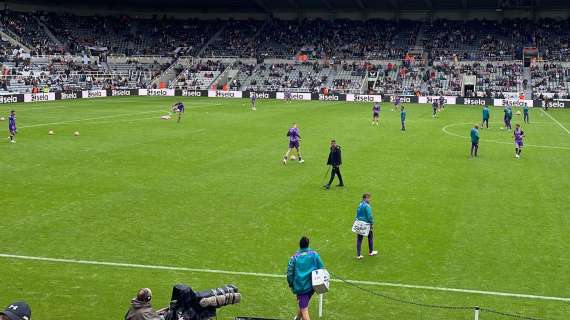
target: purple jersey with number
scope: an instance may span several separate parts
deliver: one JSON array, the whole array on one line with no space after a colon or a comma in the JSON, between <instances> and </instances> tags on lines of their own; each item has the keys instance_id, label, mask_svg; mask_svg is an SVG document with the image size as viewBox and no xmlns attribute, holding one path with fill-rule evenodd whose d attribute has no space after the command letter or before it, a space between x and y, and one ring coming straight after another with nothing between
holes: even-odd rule
<instances>
[{"instance_id":1,"label":"purple jersey with number","mask_svg":"<svg viewBox=\"0 0 570 320\"><path fill-rule=\"evenodd\" d=\"M401 101L401 98L400 97L396 97L395 100L394 104L397 106L400 105Z\"/></svg>"},{"instance_id":2,"label":"purple jersey with number","mask_svg":"<svg viewBox=\"0 0 570 320\"><path fill-rule=\"evenodd\" d=\"M256 99L256 94L255 93L251 93L251 99L252 103L255 103Z\"/></svg>"},{"instance_id":3,"label":"purple jersey with number","mask_svg":"<svg viewBox=\"0 0 570 320\"><path fill-rule=\"evenodd\" d=\"M9 131L16 131L16 119L15 115L10 115L9 118Z\"/></svg>"}]
</instances>

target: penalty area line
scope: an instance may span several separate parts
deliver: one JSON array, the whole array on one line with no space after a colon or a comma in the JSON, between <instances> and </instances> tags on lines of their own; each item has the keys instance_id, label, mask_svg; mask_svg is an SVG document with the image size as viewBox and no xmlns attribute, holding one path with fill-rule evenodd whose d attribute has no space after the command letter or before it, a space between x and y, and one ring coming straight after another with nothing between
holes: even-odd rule
<instances>
[{"instance_id":1,"label":"penalty area line","mask_svg":"<svg viewBox=\"0 0 570 320\"><path fill-rule=\"evenodd\" d=\"M567 128L561 123L551 115L543 110L544 109L540 109L542 113L549 117L552 120L559 126L569 134L570 134L570 130Z\"/></svg>"},{"instance_id":2,"label":"penalty area line","mask_svg":"<svg viewBox=\"0 0 570 320\"><path fill-rule=\"evenodd\" d=\"M217 274L258 277L265 278L275 278L284 279L286 275L282 274L235 271L212 269L191 268L185 267L167 266L140 264L84 260L55 258L5 254L0 253L0 258L22 260L27 260L71 264L92 265L99 266L116 267L136 269L144 269L174 271ZM442 287L418 285L396 283L354 280L344 280L347 282L355 284L364 285L402 288L461 293L494 296L498 296L520 298L524 298L534 300L544 300L570 302L570 298L517 293L502 292ZM344 282L343 280L332 278L331 282Z\"/></svg>"}]
</instances>

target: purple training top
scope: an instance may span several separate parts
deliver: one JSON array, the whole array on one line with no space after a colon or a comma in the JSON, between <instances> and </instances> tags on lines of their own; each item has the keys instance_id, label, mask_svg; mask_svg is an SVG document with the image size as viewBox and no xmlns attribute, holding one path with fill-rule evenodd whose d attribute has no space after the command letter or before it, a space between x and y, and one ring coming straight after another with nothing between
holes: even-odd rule
<instances>
[{"instance_id":1,"label":"purple training top","mask_svg":"<svg viewBox=\"0 0 570 320\"><path fill-rule=\"evenodd\" d=\"M375 103L373 106L373 110L372 108L374 114L379 114L380 110L380 105L379 103Z\"/></svg>"},{"instance_id":2,"label":"purple training top","mask_svg":"<svg viewBox=\"0 0 570 320\"><path fill-rule=\"evenodd\" d=\"M518 128L514 130L514 136L515 142L521 142L523 141L523 137L524 133L521 128Z\"/></svg>"},{"instance_id":3,"label":"purple training top","mask_svg":"<svg viewBox=\"0 0 570 320\"><path fill-rule=\"evenodd\" d=\"M294 128L290 128L288 134L291 143L292 142L298 142L300 137L299 132L299 130L300 129L292 127Z\"/></svg>"},{"instance_id":4,"label":"purple training top","mask_svg":"<svg viewBox=\"0 0 570 320\"><path fill-rule=\"evenodd\" d=\"M16 131L16 117L14 115L10 115L9 118L9 130L12 131Z\"/></svg>"}]
</instances>

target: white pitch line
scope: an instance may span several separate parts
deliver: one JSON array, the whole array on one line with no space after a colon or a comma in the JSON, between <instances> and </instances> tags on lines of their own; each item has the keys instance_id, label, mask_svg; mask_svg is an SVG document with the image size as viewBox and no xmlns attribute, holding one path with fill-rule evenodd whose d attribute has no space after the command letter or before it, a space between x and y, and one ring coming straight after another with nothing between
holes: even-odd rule
<instances>
[{"instance_id":1,"label":"white pitch line","mask_svg":"<svg viewBox=\"0 0 570 320\"><path fill-rule=\"evenodd\" d=\"M67 106L61 105L59 106L52 106L46 107L48 106L38 107L29 107L19 108L17 109L17 113L28 111L41 110L59 109L64 108L69 108L73 106L69 105L65 105ZM16 109L15 107L14 109Z\"/></svg>"},{"instance_id":2,"label":"white pitch line","mask_svg":"<svg viewBox=\"0 0 570 320\"><path fill-rule=\"evenodd\" d=\"M207 273L246 276L270 278L285 278L284 274L261 273L253 272L230 271L226 270L193 268L169 266L138 264L98 261L69 259L28 256L8 254L0 254L0 258L40 261L62 263L90 265L116 267L159 270ZM486 295L493 296L500 296L531 299L536 300L544 300L570 302L570 298L527 294L489 291L429 286L382 282L355 280L345 280L354 284L379 286L418 289L425 290L451 292ZM343 280L332 278L331 282L343 282Z\"/></svg>"},{"instance_id":3,"label":"white pitch line","mask_svg":"<svg viewBox=\"0 0 570 320\"><path fill-rule=\"evenodd\" d=\"M17 109L17 113L29 111L41 110L39 111L54 109L61 109L66 108L64 109L72 108L74 107L72 103L68 105L52 106L30 107L22 106L22 108L15 108L13 109ZM214 106L221 105L223 104L218 104L198 103L193 103L187 108L190 109L194 109L199 107L210 106ZM88 100L91 101L95 101L93 100ZM84 102L88 102L86 101L81 101ZM80 108L82 107L78 107L76 108Z\"/></svg>"},{"instance_id":4,"label":"white pitch line","mask_svg":"<svg viewBox=\"0 0 570 320\"><path fill-rule=\"evenodd\" d=\"M570 130L567 128L561 123L556 119L548 113L546 112L541 108L540 111L546 115L557 124L564 130L569 134L570 134Z\"/></svg>"},{"instance_id":5,"label":"white pitch line","mask_svg":"<svg viewBox=\"0 0 570 320\"><path fill-rule=\"evenodd\" d=\"M85 125L91 125L108 124L113 123L132 122L139 121L152 120L152 119L156 120L160 120L160 118L156 116L151 117L139 118L121 120L103 121L95 121L86 123Z\"/></svg>"},{"instance_id":6,"label":"white pitch line","mask_svg":"<svg viewBox=\"0 0 570 320\"><path fill-rule=\"evenodd\" d=\"M148 114L148 113L165 112L164 110L152 110L154 111L139 112L135 113L117 114L118 115L105 116L90 118L79 119L66 121L47 123L33 125L23 126L20 128L29 128L45 126L52 125L57 125L73 123L77 122L86 121L105 119L114 118L131 115Z\"/></svg>"},{"instance_id":7,"label":"white pitch line","mask_svg":"<svg viewBox=\"0 0 570 320\"><path fill-rule=\"evenodd\" d=\"M97 120L113 118L136 115L145 114L157 112L169 112L164 108L161 109L142 112L129 113L113 115L90 118L79 119L66 121L46 123L24 126L18 128L30 128L46 126L53 125L59 125L73 123L77 122ZM202 105L199 105L195 107L189 107L188 109L190 110L207 107L212 106L217 106L222 104L206 104Z\"/></svg>"}]
</instances>

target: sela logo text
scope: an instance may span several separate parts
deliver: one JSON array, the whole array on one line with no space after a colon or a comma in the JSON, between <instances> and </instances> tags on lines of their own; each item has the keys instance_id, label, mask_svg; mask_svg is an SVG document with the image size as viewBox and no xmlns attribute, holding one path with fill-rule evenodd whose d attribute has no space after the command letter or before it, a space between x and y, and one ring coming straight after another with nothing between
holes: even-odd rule
<instances>
[{"instance_id":1,"label":"sela logo text","mask_svg":"<svg viewBox=\"0 0 570 320\"><path fill-rule=\"evenodd\" d=\"M465 98L464 101L464 105L482 105L480 106L486 105L486 101L483 99L477 99Z\"/></svg>"},{"instance_id":2,"label":"sela logo text","mask_svg":"<svg viewBox=\"0 0 570 320\"><path fill-rule=\"evenodd\" d=\"M61 93L61 99L77 99L78 97L77 98L77 93Z\"/></svg>"},{"instance_id":3,"label":"sela logo text","mask_svg":"<svg viewBox=\"0 0 570 320\"><path fill-rule=\"evenodd\" d=\"M33 102L40 101L48 101L49 99L49 98L48 94L33 94L31 99Z\"/></svg>"},{"instance_id":4,"label":"sela logo text","mask_svg":"<svg viewBox=\"0 0 570 320\"><path fill-rule=\"evenodd\" d=\"M3 104L14 103L18 102L18 100L16 96L0 96L0 103Z\"/></svg>"},{"instance_id":5,"label":"sela logo text","mask_svg":"<svg viewBox=\"0 0 570 320\"><path fill-rule=\"evenodd\" d=\"M553 101L545 102L547 101L542 101L542 103L543 107L554 108L565 108L565 103L560 101Z\"/></svg>"},{"instance_id":6,"label":"sela logo text","mask_svg":"<svg viewBox=\"0 0 570 320\"><path fill-rule=\"evenodd\" d=\"M257 99L269 99L270 97L269 93L265 92L258 92L254 94Z\"/></svg>"},{"instance_id":7,"label":"sela logo text","mask_svg":"<svg viewBox=\"0 0 570 320\"><path fill-rule=\"evenodd\" d=\"M502 105L505 106L510 106L514 107L519 106L526 106L528 105L526 101L508 100L504 99L502 102Z\"/></svg>"},{"instance_id":8,"label":"sela logo text","mask_svg":"<svg viewBox=\"0 0 570 320\"><path fill-rule=\"evenodd\" d=\"M131 94L132 93L128 90L112 90L112 96L130 96Z\"/></svg>"},{"instance_id":9,"label":"sela logo text","mask_svg":"<svg viewBox=\"0 0 570 320\"><path fill-rule=\"evenodd\" d=\"M232 92L216 91L216 97L235 98L235 94L236 93Z\"/></svg>"},{"instance_id":10,"label":"sela logo text","mask_svg":"<svg viewBox=\"0 0 570 320\"><path fill-rule=\"evenodd\" d=\"M167 91L166 90L156 89L150 89L147 91L147 95L150 96L165 96L167 95Z\"/></svg>"},{"instance_id":11,"label":"sela logo text","mask_svg":"<svg viewBox=\"0 0 570 320\"><path fill-rule=\"evenodd\" d=\"M182 92L182 96L195 97L201 97L202 95L203 94L199 91L183 90Z\"/></svg>"},{"instance_id":12,"label":"sela logo text","mask_svg":"<svg viewBox=\"0 0 570 320\"><path fill-rule=\"evenodd\" d=\"M96 97L102 97L102 93L99 91L88 91L87 94L88 92L88 96L89 98Z\"/></svg>"},{"instance_id":13,"label":"sela logo text","mask_svg":"<svg viewBox=\"0 0 570 320\"><path fill-rule=\"evenodd\" d=\"M373 96L365 95L358 95L354 96L354 101L359 102L374 102L374 98Z\"/></svg>"},{"instance_id":14,"label":"sela logo text","mask_svg":"<svg viewBox=\"0 0 570 320\"><path fill-rule=\"evenodd\" d=\"M339 96L335 95L329 95L319 94L319 100L330 101L337 101L339 100Z\"/></svg>"},{"instance_id":15,"label":"sela logo text","mask_svg":"<svg viewBox=\"0 0 570 320\"><path fill-rule=\"evenodd\" d=\"M433 103L434 101L439 103L440 102L440 98L438 97L430 97L428 96L426 100L427 100L428 103ZM443 98L443 103L446 104L447 104L447 99L445 98Z\"/></svg>"},{"instance_id":16,"label":"sela logo text","mask_svg":"<svg viewBox=\"0 0 570 320\"><path fill-rule=\"evenodd\" d=\"M400 97L400 102L405 103L411 103L411 98L409 97ZM390 96L390 102L395 102L396 100L396 96Z\"/></svg>"},{"instance_id":17,"label":"sela logo text","mask_svg":"<svg viewBox=\"0 0 570 320\"><path fill-rule=\"evenodd\" d=\"M304 100L304 95L302 94L290 94L290 98L293 100Z\"/></svg>"}]
</instances>

